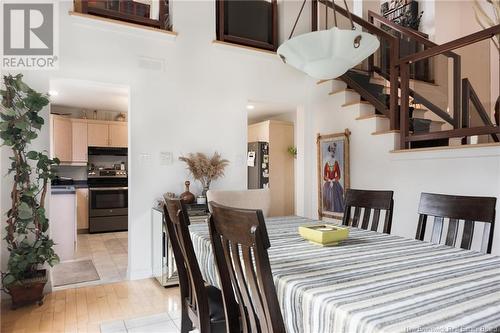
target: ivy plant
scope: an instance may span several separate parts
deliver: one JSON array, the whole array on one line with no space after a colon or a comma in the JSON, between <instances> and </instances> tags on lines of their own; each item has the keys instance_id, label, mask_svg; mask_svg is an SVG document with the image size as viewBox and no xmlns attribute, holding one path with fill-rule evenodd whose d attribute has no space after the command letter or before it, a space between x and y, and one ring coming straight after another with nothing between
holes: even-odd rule
<instances>
[{"instance_id":1,"label":"ivy plant","mask_svg":"<svg viewBox=\"0 0 500 333\"><path fill-rule=\"evenodd\" d=\"M0 117L0 136L3 146L9 148L11 152L8 175L13 178L11 194L11 207L7 213L5 239L9 253L7 272L2 272L2 285L7 288L12 285L21 284L23 280L35 276L38 269L46 263L52 266L59 262L59 258L53 249L54 243L48 235L49 221L46 215L45 204L49 181L55 177L52 166L59 164L59 160L49 158L46 151L29 150L32 141L36 139L44 123L40 113L49 103L48 95L40 93L30 88L23 80L23 75L3 75L4 88L0 91L1 100Z\"/></svg>"}]
</instances>

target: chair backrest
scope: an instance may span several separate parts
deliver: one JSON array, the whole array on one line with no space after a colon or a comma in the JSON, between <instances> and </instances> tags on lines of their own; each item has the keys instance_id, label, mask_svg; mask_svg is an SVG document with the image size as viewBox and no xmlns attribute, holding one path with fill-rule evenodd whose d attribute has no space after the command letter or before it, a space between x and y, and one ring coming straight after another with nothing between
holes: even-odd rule
<instances>
[{"instance_id":1,"label":"chair backrest","mask_svg":"<svg viewBox=\"0 0 500 333\"><path fill-rule=\"evenodd\" d=\"M265 227L264 217L260 210L250 210L227 207L211 202L211 206L213 211L209 223L213 248L222 288L227 321L228 333L240 332L240 325L235 312L239 310L243 332L276 333L285 332L284 325L277 297L268 256L269 240Z\"/></svg>"},{"instance_id":2,"label":"chair backrest","mask_svg":"<svg viewBox=\"0 0 500 333\"><path fill-rule=\"evenodd\" d=\"M393 208L394 204L393 197L393 191L362 190L352 189L348 189L346 192L344 214L342 224L347 226L349 225L367 230L378 231L380 217L381 211L385 211L385 216L383 228L384 233L390 234L392 225ZM362 220L360 220L362 208L364 210ZM373 209L373 216L370 227L370 218L372 214ZM352 208L354 212L351 219Z\"/></svg>"},{"instance_id":3,"label":"chair backrest","mask_svg":"<svg viewBox=\"0 0 500 333\"><path fill-rule=\"evenodd\" d=\"M486 253L491 253L495 218L495 213L496 197L481 197L461 196L426 193L422 193L418 210L419 218L416 235L416 239L424 240L427 220L428 216L433 216L434 220L430 242L435 243L441 243L445 218L449 221L446 235L445 244L451 246L455 246L459 232L460 220L464 221L460 247L464 249L471 249L475 226L476 222L485 222L484 232L489 231L487 238ZM489 230L485 227L489 224ZM483 249L485 244L481 244Z\"/></svg>"},{"instance_id":4,"label":"chair backrest","mask_svg":"<svg viewBox=\"0 0 500 333\"><path fill-rule=\"evenodd\" d=\"M177 267L182 301L187 303L190 309L196 316L190 319L198 322L197 327L209 325L210 320L209 313L208 299L203 278L198 263L194 250L188 227L189 223L189 219L187 213L179 199L175 199L165 198L164 212L166 225L169 237L171 242L175 260ZM201 321L205 321L205 324L200 324Z\"/></svg>"},{"instance_id":5,"label":"chair backrest","mask_svg":"<svg viewBox=\"0 0 500 333\"><path fill-rule=\"evenodd\" d=\"M269 189L252 189L250 190L233 191L225 190L209 190L207 193L207 198L208 202L216 202L226 206L247 209L258 209L262 210L264 217L268 216L271 205L271 195Z\"/></svg>"}]
</instances>

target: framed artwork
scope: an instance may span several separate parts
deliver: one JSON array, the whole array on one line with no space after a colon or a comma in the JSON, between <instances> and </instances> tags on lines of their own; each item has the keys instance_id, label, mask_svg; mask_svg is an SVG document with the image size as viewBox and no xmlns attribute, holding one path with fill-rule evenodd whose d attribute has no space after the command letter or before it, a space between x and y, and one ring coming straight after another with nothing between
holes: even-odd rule
<instances>
[{"instance_id":1,"label":"framed artwork","mask_svg":"<svg viewBox=\"0 0 500 333\"><path fill-rule=\"evenodd\" d=\"M317 135L317 152L318 174L318 214L320 220L324 217L338 219L342 219L343 215L345 190L349 188L350 184L349 179L349 144L350 132L347 128L343 133L332 134L328 135Z\"/></svg>"}]
</instances>

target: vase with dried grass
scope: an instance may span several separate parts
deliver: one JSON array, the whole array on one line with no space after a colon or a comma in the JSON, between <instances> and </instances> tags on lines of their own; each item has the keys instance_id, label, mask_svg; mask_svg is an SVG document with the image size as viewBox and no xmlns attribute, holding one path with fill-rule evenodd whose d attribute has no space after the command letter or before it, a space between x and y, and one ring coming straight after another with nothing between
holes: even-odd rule
<instances>
[{"instance_id":1,"label":"vase with dried grass","mask_svg":"<svg viewBox=\"0 0 500 333\"><path fill-rule=\"evenodd\" d=\"M215 152L212 157L208 157L206 154L198 152L199 153L191 153L186 157L180 157L179 160L185 162L189 171L194 179L200 181L203 188L202 196L206 197L206 193L209 189L212 181L216 180L224 176L224 171L229 162L228 160L222 158L222 157L219 153Z\"/></svg>"}]
</instances>

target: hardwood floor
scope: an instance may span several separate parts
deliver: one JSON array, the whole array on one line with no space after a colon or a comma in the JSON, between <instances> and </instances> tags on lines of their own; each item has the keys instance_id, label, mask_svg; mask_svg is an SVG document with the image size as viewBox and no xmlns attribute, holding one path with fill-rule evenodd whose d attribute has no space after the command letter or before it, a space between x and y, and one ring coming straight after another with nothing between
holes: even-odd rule
<instances>
[{"instance_id":1,"label":"hardwood floor","mask_svg":"<svg viewBox=\"0 0 500 333\"><path fill-rule=\"evenodd\" d=\"M6 333L63 332L67 333L76 332L100 332L99 326L101 322L139 317L166 312L175 320L180 317L180 298L178 288L162 288L153 278L145 280L127 281L103 285L82 287L56 291L47 295L42 306L35 305L24 307L14 311L9 309L10 303L2 304L1 321L1 332Z\"/></svg>"}]
</instances>

